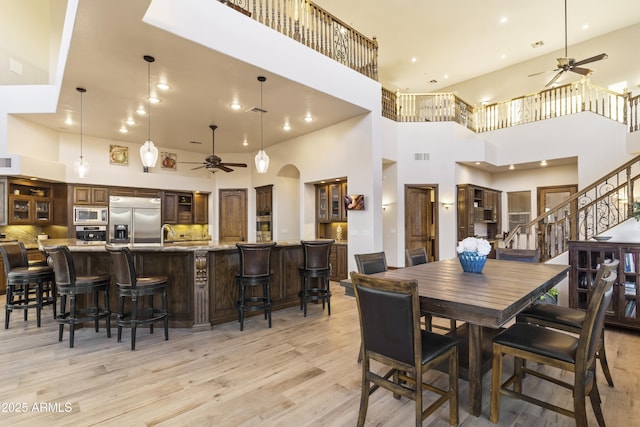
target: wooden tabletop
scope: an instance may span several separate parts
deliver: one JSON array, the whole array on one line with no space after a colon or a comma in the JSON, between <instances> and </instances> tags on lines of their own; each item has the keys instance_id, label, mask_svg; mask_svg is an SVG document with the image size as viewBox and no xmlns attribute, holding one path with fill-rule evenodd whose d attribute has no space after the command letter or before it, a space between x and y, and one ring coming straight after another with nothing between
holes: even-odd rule
<instances>
[{"instance_id":1,"label":"wooden tabletop","mask_svg":"<svg viewBox=\"0 0 640 427\"><path fill-rule=\"evenodd\" d=\"M488 259L482 273L467 273L463 271L457 258L377 273L378 277L408 280L416 279L418 283L422 309L437 315L457 319L481 326L493 328L500 328L513 317L566 277L569 266L565 265L503 261Z\"/></svg>"}]
</instances>

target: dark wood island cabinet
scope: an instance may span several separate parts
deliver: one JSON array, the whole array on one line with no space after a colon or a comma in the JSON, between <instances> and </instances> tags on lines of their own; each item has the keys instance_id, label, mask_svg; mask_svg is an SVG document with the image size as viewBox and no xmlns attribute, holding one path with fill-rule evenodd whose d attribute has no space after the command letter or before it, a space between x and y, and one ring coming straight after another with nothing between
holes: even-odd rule
<instances>
[{"instance_id":1,"label":"dark wood island cabinet","mask_svg":"<svg viewBox=\"0 0 640 427\"><path fill-rule=\"evenodd\" d=\"M239 268L239 253L235 245L197 242L171 244L129 245L133 253L138 273L142 275L166 275L169 279L169 319L171 327L190 328L197 330L208 330L214 325L237 320L236 300L238 296L238 289L235 278ZM300 286L298 268L302 262L302 249L299 241L294 242L281 242L273 249L271 261L274 274L271 283L271 291L274 311L299 305L298 293ZM74 239L51 239L43 242L42 249L63 244L68 245L72 252L77 274L112 274L112 265L110 256L103 245L77 245ZM117 306L117 293L112 282L111 306L114 311Z\"/></svg>"}]
</instances>

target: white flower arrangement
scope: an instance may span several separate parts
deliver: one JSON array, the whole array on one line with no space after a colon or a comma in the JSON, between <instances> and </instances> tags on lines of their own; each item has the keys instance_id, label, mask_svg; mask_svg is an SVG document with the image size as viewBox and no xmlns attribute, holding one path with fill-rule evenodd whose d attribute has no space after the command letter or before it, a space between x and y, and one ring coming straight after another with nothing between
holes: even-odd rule
<instances>
[{"instance_id":1,"label":"white flower arrangement","mask_svg":"<svg viewBox=\"0 0 640 427\"><path fill-rule=\"evenodd\" d=\"M457 248L457 253L469 252L476 253L481 256L485 256L489 254L491 250L491 244L487 240L480 238L468 237L459 242Z\"/></svg>"}]
</instances>

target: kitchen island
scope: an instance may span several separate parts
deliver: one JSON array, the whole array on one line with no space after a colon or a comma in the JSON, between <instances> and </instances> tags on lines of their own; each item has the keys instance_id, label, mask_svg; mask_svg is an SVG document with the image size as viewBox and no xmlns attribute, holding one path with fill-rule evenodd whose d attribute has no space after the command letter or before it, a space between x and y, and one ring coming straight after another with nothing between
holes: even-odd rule
<instances>
[{"instance_id":1,"label":"kitchen island","mask_svg":"<svg viewBox=\"0 0 640 427\"><path fill-rule=\"evenodd\" d=\"M234 244L221 244L211 241L210 242L182 242L159 244L127 244L134 256L137 273L141 275L166 275L169 279L168 297L169 301L169 321L171 327L192 328L196 330L208 330L214 325L236 320L238 315L235 305L238 294L235 276L239 269L239 252ZM273 250L271 260L273 275L271 282L271 292L274 311L299 305L298 295L300 284L298 269L304 259L300 241L286 241L277 243ZM112 274L112 262L104 244L85 244L74 239L49 239L40 243L41 250L60 245L67 245L72 253L77 275L106 274ZM117 290L114 282L111 288L111 307L114 313L117 309Z\"/></svg>"}]
</instances>

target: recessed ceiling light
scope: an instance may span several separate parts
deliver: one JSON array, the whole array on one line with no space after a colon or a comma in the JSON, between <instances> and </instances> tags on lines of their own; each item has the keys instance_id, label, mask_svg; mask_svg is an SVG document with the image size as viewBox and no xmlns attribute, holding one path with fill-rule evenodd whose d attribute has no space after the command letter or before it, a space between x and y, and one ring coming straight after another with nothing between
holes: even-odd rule
<instances>
[{"instance_id":1,"label":"recessed ceiling light","mask_svg":"<svg viewBox=\"0 0 640 427\"><path fill-rule=\"evenodd\" d=\"M480 165L482 163L478 161L474 163L477 165Z\"/></svg>"},{"instance_id":2,"label":"recessed ceiling light","mask_svg":"<svg viewBox=\"0 0 640 427\"><path fill-rule=\"evenodd\" d=\"M73 123L73 121L71 117L71 116L68 116L65 120L65 124L70 125L74 124Z\"/></svg>"},{"instance_id":3,"label":"recessed ceiling light","mask_svg":"<svg viewBox=\"0 0 640 427\"><path fill-rule=\"evenodd\" d=\"M546 160L542 160L540 163L540 166L547 166L547 162Z\"/></svg>"},{"instance_id":4,"label":"recessed ceiling light","mask_svg":"<svg viewBox=\"0 0 640 427\"><path fill-rule=\"evenodd\" d=\"M416 57L412 57L411 60L412 64L413 63L417 62L417 58Z\"/></svg>"},{"instance_id":5,"label":"recessed ceiling light","mask_svg":"<svg viewBox=\"0 0 640 427\"><path fill-rule=\"evenodd\" d=\"M500 58L503 59L505 59L507 55L504 53L502 54L501 54Z\"/></svg>"},{"instance_id":6,"label":"recessed ceiling light","mask_svg":"<svg viewBox=\"0 0 640 427\"><path fill-rule=\"evenodd\" d=\"M590 26L588 25L590 24L587 23L583 24L582 29L583 30L588 30Z\"/></svg>"},{"instance_id":7,"label":"recessed ceiling light","mask_svg":"<svg viewBox=\"0 0 640 427\"><path fill-rule=\"evenodd\" d=\"M242 109L242 105L237 102L232 102L234 103L230 104L230 108L233 110L238 110Z\"/></svg>"},{"instance_id":8,"label":"recessed ceiling light","mask_svg":"<svg viewBox=\"0 0 640 427\"><path fill-rule=\"evenodd\" d=\"M244 146L248 146L248 142L246 138L244 138L242 145Z\"/></svg>"},{"instance_id":9,"label":"recessed ceiling light","mask_svg":"<svg viewBox=\"0 0 640 427\"><path fill-rule=\"evenodd\" d=\"M145 115L146 113L146 112L144 108L140 106L136 111L137 114L141 115Z\"/></svg>"},{"instance_id":10,"label":"recessed ceiling light","mask_svg":"<svg viewBox=\"0 0 640 427\"><path fill-rule=\"evenodd\" d=\"M508 22L508 18L506 17L501 17L500 21L498 21L502 24L503 24L507 22Z\"/></svg>"},{"instance_id":11,"label":"recessed ceiling light","mask_svg":"<svg viewBox=\"0 0 640 427\"><path fill-rule=\"evenodd\" d=\"M282 130L289 131L291 129L290 124L287 122L285 122L282 128L284 129Z\"/></svg>"},{"instance_id":12,"label":"recessed ceiling light","mask_svg":"<svg viewBox=\"0 0 640 427\"><path fill-rule=\"evenodd\" d=\"M164 91L171 89L171 86L165 82L158 82L157 84L156 82L156 87Z\"/></svg>"},{"instance_id":13,"label":"recessed ceiling light","mask_svg":"<svg viewBox=\"0 0 640 427\"><path fill-rule=\"evenodd\" d=\"M515 167L512 163L509 167L509 170L514 170L515 168Z\"/></svg>"},{"instance_id":14,"label":"recessed ceiling light","mask_svg":"<svg viewBox=\"0 0 640 427\"><path fill-rule=\"evenodd\" d=\"M309 114L307 114L304 119L305 122L309 123L313 121L313 117Z\"/></svg>"},{"instance_id":15,"label":"recessed ceiling light","mask_svg":"<svg viewBox=\"0 0 640 427\"><path fill-rule=\"evenodd\" d=\"M126 124L131 126L135 125L135 121L131 117L126 120Z\"/></svg>"},{"instance_id":16,"label":"recessed ceiling light","mask_svg":"<svg viewBox=\"0 0 640 427\"><path fill-rule=\"evenodd\" d=\"M119 130L120 133L128 133L128 129L126 127L122 126Z\"/></svg>"},{"instance_id":17,"label":"recessed ceiling light","mask_svg":"<svg viewBox=\"0 0 640 427\"><path fill-rule=\"evenodd\" d=\"M155 104L155 103L159 103L161 102L159 98L155 97L154 98L153 96L148 98L148 101Z\"/></svg>"},{"instance_id":18,"label":"recessed ceiling light","mask_svg":"<svg viewBox=\"0 0 640 427\"><path fill-rule=\"evenodd\" d=\"M448 74L446 74L442 77L445 79L448 79L449 75L448 77Z\"/></svg>"}]
</instances>

